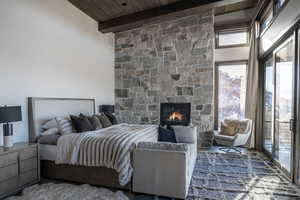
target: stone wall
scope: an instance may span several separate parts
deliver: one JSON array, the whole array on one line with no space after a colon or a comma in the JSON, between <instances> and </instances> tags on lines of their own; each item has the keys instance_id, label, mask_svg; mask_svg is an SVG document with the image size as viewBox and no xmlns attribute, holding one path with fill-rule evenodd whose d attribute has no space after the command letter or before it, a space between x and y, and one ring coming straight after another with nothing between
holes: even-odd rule
<instances>
[{"instance_id":1,"label":"stone wall","mask_svg":"<svg viewBox=\"0 0 300 200\"><path fill-rule=\"evenodd\" d=\"M213 62L214 32L213 13L209 11L200 15L195 15L182 18L157 24L146 25L140 28L115 34L115 83L116 113L120 121L130 123L139 123L144 124L149 123L158 124L160 115L160 102L192 102L192 123L198 126L199 132L213 129ZM206 146L202 133L199 137L200 146Z\"/></svg>"}]
</instances>

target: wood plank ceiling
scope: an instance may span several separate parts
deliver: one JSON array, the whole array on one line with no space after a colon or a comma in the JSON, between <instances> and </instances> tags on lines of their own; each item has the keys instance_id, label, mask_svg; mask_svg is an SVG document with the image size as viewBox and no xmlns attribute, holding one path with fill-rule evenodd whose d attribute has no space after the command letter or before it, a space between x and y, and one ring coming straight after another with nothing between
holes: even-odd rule
<instances>
[{"instance_id":1,"label":"wood plank ceiling","mask_svg":"<svg viewBox=\"0 0 300 200\"><path fill-rule=\"evenodd\" d=\"M153 8L155 8L171 4L183 0L69 0L69 1L84 12L97 21L101 22L106 21L123 16L135 13Z\"/></svg>"},{"instance_id":2,"label":"wood plank ceiling","mask_svg":"<svg viewBox=\"0 0 300 200\"><path fill-rule=\"evenodd\" d=\"M202 10L195 10L194 8L202 6L203 7L202 12L209 7L205 7L207 4L220 7L219 13L225 12L228 10L234 10L234 8L240 9L254 5L257 0L69 0L72 4L94 19L99 23L99 31L104 32L118 32L137 27L154 20L156 17L156 21L165 19L161 16L165 16L174 17L183 16L189 14L188 8L189 9L194 9L194 13ZM179 11L186 11L182 13L184 14L178 15Z\"/></svg>"}]
</instances>

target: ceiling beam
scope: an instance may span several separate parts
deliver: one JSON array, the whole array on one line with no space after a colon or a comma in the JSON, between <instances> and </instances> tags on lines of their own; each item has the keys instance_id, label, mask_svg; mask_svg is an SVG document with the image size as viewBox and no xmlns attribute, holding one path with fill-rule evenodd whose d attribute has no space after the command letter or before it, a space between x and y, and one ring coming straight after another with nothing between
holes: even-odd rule
<instances>
[{"instance_id":1,"label":"ceiling beam","mask_svg":"<svg viewBox=\"0 0 300 200\"><path fill-rule=\"evenodd\" d=\"M232 4L247 1L245 0L184 0L178 2L160 7L147 10L127 15L106 21L98 22L98 30L104 33L111 32L120 32L131 29L137 28L145 24L149 24L166 20L170 20L189 15L204 12L215 7L223 6Z\"/></svg>"}]
</instances>

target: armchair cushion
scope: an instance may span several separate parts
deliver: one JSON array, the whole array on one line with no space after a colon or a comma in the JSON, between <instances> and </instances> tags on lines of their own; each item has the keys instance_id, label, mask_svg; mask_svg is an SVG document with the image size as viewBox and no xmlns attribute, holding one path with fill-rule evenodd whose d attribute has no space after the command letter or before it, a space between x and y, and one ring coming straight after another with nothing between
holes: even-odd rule
<instances>
[{"instance_id":1,"label":"armchair cushion","mask_svg":"<svg viewBox=\"0 0 300 200\"><path fill-rule=\"evenodd\" d=\"M236 137L234 136L230 136L217 134L216 136L215 134L215 139L220 139L226 141L233 142L234 141Z\"/></svg>"},{"instance_id":2,"label":"armchair cushion","mask_svg":"<svg viewBox=\"0 0 300 200\"><path fill-rule=\"evenodd\" d=\"M234 128L234 132L237 133L242 133L246 132L249 122L249 119L239 119L241 120L233 119L225 119L224 122L225 123L229 126Z\"/></svg>"},{"instance_id":3,"label":"armchair cushion","mask_svg":"<svg viewBox=\"0 0 300 200\"><path fill-rule=\"evenodd\" d=\"M236 134L235 129L235 127L231 126L228 125L223 122L221 122L220 131L220 135L230 136L234 136Z\"/></svg>"}]
</instances>

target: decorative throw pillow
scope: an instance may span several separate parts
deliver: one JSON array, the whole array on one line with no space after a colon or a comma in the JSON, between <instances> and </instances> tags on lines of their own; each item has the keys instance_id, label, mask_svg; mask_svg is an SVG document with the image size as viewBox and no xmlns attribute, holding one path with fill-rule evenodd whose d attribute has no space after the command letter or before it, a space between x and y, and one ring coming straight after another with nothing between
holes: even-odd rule
<instances>
[{"instance_id":1,"label":"decorative throw pillow","mask_svg":"<svg viewBox=\"0 0 300 200\"><path fill-rule=\"evenodd\" d=\"M233 119L225 119L224 122L225 123L229 126L234 127L235 134L236 133L244 133L246 131L249 121L248 119L241 120Z\"/></svg>"},{"instance_id":2,"label":"decorative throw pillow","mask_svg":"<svg viewBox=\"0 0 300 200\"><path fill-rule=\"evenodd\" d=\"M52 119L48 121L42 125L42 129L47 130L47 129L56 128L58 127L58 124L55 118L53 119Z\"/></svg>"},{"instance_id":3,"label":"decorative throw pillow","mask_svg":"<svg viewBox=\"0 0 300 200\"><path fill-rule=\"evenodd\" d=\"M55 128L51 128L46 130L41 133L42 136L49 135L58 134L59 132L59 130L56 126Z\"/></svg>"},{"instance_id":4,"label":"decorative throw pillow","mask_svg":"<svg viewBox=\"0 0 300 200\"><path fill-rule=\"evenodd\" d=\"M161 126L159 126L158 131L159 135L158 133L158 141L161 142L166 142L177 143L174 131L172 128L165 128Z\"/></svg>"},{"instance_id":5,"label":"decorative throw pillow","mask_svg":"<svg viewBox=\"0 0 300 200\"><path fill-rule=\"evenodd\" d=\"M91 125L92 125L93 129L93 130L97 130L103 128L101 123L97 116L96 115L90 116L86 116L81 113L79 116L79 117L83 118L87 118Z\"/></svg>"},{"instance_id":6,"label":"decorative throw pillow","mask_svg":"<svg viewBox=\"0 0 300 200\"><path fill-rule=\"evenodd\" d=\"M105 128L112 126L112 124L106 115L102 114L98 115L97 116L101 123L104 129Z\"/></svg>"},{"instance_id":7,"label":"decorative throw pillow","mask_svg":"<svg viewBox=\"0 0 300 200\"><path fill-rule=\"evenodd\" d=\"M60 135L56 134L51 134L53 135L46 135L39 137L38 142L38 143L42 144L51 145L57 145L57 140L59 139Z\"/></svg>"},{"instance_id":8,"label":"decorative throw pillow","mask_svg":"<svg viewBox=\"0 0 300 200\"><path fill-rule=\"evenodd\" d=\"M72 115L70 115L71 120L74 128L78 133L90 131L94 130L93 126L92 125L88 119L88 118L82 115L83 116L77 116L79 117Z\"/></svg>"},{"instance_id":9,"label":"decorative throw pillow","mask_svg":"<svg viewBox=\"0 0 300 200\"><path fill-rule=\"evenodd\" d=\"M231 136L235 136L236 132L235 133L235 128L232 126L230 126L226 124L223 122L221 122L221 129L220 134L222 135Z\"/></svg>"},{"instance_id":10,"label":"decorative throw pillow","mask_svg":"<svg viewBox=\"0 0 300 200\"><path fill-rule=\"evenodd\" d=\"M196 143L197 141L197 129L196 127L188 126L172 126L172 127L174 130L176 138L177 143Z\"/></svg>"},{"instance_id":11,"label":"decorative throw pillow","mask_svg":"<svg viewBox=\"0 0 300 200\"><path fill-rule=\"evenodd\" d=\"M73 129L71 121L70 122L69 118L65 117L66 118L58 117L57 116L56 120L58 124L58 128L59 132L61 135L65 135L73 133Z\"/></svg>"},{"instance_id":12,"label":"decorative throw pillow","mask_svg":"<svg viewBox=\"0 0 300 200\"><path fill-rule=\"evenodd\" d=\"M119 124L118 123L116 117L111 113L104 113L108 118L112 124L113 125Z\"/></svg>"}]
</instances>

